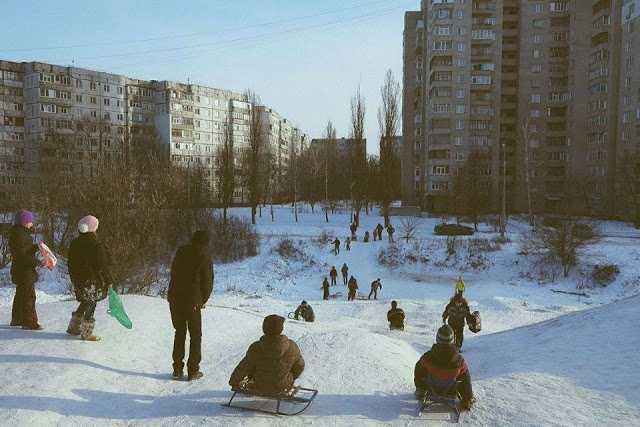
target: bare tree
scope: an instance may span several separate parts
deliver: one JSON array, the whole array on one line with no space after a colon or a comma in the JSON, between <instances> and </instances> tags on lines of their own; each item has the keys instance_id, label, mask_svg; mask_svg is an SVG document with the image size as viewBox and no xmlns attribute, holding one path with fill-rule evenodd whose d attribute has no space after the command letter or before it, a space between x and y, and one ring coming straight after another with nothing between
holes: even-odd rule
<instances>
[{"instance_id":1,"label":"bare tree","mask_svg":"<svg viewBox=\"0 0 640 427\"><path fill-rule=\"evenodd\" d=\"M489 212L490 208L490 191L491 187L490 174L490 169L491 161L489 153L478 151L472 151L468 156L463 166L459 168L453 182L453 188L449 195L450 210L456 214L458 224L461 216L468 216L473 222L476 231L481 216Z\"/></svg>"},{"instance_id":2,"label":"bare tree","mask_svg":"<svg viewBox=\"0 0 640 427\"><path fill-rule=\"evenodd\" d=\"M223 223L227 225L227 209L232 205L235 188L235 167L233 125L230 117L223 126L222 143L217 147L216 158L216 176L218 197L223 209Z\"/></svg>"},{"instance_id":3,"label":"bare tree","mask_svg":"<svg viewBox=\"0 0 640 427\"><path fill-rule=\"evenodd\" d=\"M401 219L402 233L402 237L406 240L407 244L411 239L414 239L417 233L419 223L417 218L412 216L406 217Z\"/></svg>"},{"instance_id":4,"label":"bare tree","mask_svg":"<svg viewBox=\"0 0 640 427\"><path fill-rule=\"evenodd\" d=\"M333 155L335 151L336 137L336 131L331 121L328 121L325 130L325 134L326 142L324 148L323 158L324 162L324 204L325 220L328 224L329 220L328 212L329 210L329 176L330 172L334 167L333 163L335 159Z\"/></svg>"},{"instance_id":5,"label":"bare tree","mask_svg":"<svg viewBox=\"0 0 640 427\"><path fill-rule=\"evenodd\" d=\"M260 105L260 97L254 92L248 89L246 96L250 108L249 113L249 147L244 153L242 161L242 168L251 211L252 224L256 225L256 214L258 205L262 198L262 184L261 182L263 169L261 163L264 156L264 136L262 130L262 118L261 113L257 107Z\"/></svg>"},{"instance_id":6,"label":"bare tree","mask_svg":"<svg viewBox=\"0 0 640 427\"><path fill-rule=\"evenodd\" d=\"M356 93L351 100L351 137L353 141L351 149L351 169L350 190L353 212L353 219L356 225L359 226L360 214L365 199L366 187L366 173L367 167L365 139L364 135L365 129L365 101L361 94L360 87L358 86Z\"/></svg>"},{"instance_id":7,"label":"bare tree","mask_svg":"<svg viewBox=\"0 0 640 427\"><path fill-rule=\"evenodd\" d=\"M386 227L389 223L389 213L391 202L398 196L399 190L399 170L395 152L395 138L398 130L400 119L400 84L396 81L391 69L389 69L386 74L384 83L380 90L381 94L381 105L378 109L377 117L380 131L380 171L382 178L380 183L382 186L380 190L382 210Z\"/></svg>"}]
</instances>

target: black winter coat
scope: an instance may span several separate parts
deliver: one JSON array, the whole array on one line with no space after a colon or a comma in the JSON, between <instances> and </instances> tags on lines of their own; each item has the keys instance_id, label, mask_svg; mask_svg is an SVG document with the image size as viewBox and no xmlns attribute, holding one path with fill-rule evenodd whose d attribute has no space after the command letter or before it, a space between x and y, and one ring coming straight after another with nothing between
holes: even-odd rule
<instances>
[{"instance_id":1,"label":"black winter coat","mask_svg":"<svg viewBox=\"0 0 640 427\"><path fill-rule=\"evenodd\" d=\"M464 327L466 318L470 313L470 309L467 302L464 298L461 298L461 304L456 304L456 299L454 296L446 307L443 313L443 321L447 320L450 326L455 329Z\"/></svg>"},{"instance_id":2,"label":"black winter coat","mask_svg":"<svg viewBox=\"0 0 640 427\"><path fill-rule=\"evenodd\" d=\"M213 283L214 277L212 260L205 247L199 246L192 243L179 248L174 258L171 268L171 276L167 298L170 303L180 308L187 310L191 310L195 307L202 307L209 299L213 289Z\"/></svg>"},{"instance_id":3,"label":"black winter coat","mask_svg":"<svg viewBox=\"0 0 640 427\"><path fill-rule=\"evenodd\" d=\"M79 302L94 302L106 297L106 289L108 285L113 284L113 279L109 270L109 258L105 247L103 243L99 241L95 233L82 233L75 239L71 243L69 251L68 266L70 278L73 285L76 298Z\"/></svg>"},{"instance_id":4,"label":"black winter coat","mask_svg":"<svg viewBox=\"0 0 640 427\"><path fill-rule=\"evenodd\" d=\"M403 310L399 308L395 308L388 311L387 316L387 320L389 321L391 328L404 328L405 314Z\"/></svg>"},{"instance_id":5,"label":"black winter coat","mask_svg":"<svg viewBox=\"0 0 640 427\"><path fill-rule=\"evenodd\" d=\"M307 306L299 305L294 314L294 318L297 320L301 317L307 322L314 322L315 320L315 315L313 310L311 306L309 305L305 305Z\"/></svg>"},{"instance_id":6,"label":"black winter coat","mask_svg":"<svg viewBox=\"0 0 640 427\"><path fill-rule=\"evenodd\" d=\"M9 232L9 248L12 258L12 262L10 271L12 281L16 284L29 283L34 284L38 279L36 268L40 263L36 257L38 247L34 244L29 230L21 225L14 225Z\"/></svg>"}]
</instances>

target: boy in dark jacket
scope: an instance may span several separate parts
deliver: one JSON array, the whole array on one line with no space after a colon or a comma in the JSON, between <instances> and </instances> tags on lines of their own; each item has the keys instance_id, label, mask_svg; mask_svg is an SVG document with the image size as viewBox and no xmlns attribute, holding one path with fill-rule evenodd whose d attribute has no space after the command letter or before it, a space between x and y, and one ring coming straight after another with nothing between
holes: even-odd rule
<instances>
[{"instance_id":1,"label":"boy in dark jacket","mask_svg":"<svg viewBox=\"0 0 640 427\"><path fill-rule=\"evenodd\" d=\"M402 309L397 307L397 302L392 300L391 305L391 310L388 311L387 315L387 319L390 324L390 330L404 330L404 326L405 314Z\"/></svg>"},{"instance_id":2,"label":"boy in dark jacket","mask_svg":"<svg viewBox=\"0 0 640 427\"><path fill-rule=\"evenodd\" d=\"M382 289L382 286L380 278L377 278L376 280L371 283L371 290L369 296L368 294L368 298L369 300L373 294L375 300L377 300L377 296L378 292Z\"/></svg>"},{"instance_id":3,"label":"boy in dark jacket","mask_svg":"<svg viewBox=\"0 0 640 427\"><path fill-rule=\"evenodd\" d=\"M449 326L445 325L438 330L436 342L429 351L425 353L415 365L414 373L415 395L419 400L423 400L431 394L447 398L455 398L459 395L461 399L460 408L464 410L469 410L475 400L473 396L470 373L464 358L459 353L454 343L453 331Z\"/></svg>"},{"instance_id":4,"label":"boy in dark jacket","mask_svg":"<svg viewBox=\"0 0 640 427\"><path fill-rule=\"evenodd\" d=\"M283 317L275 315L269 315L264 319L262 328L264 333L260 340L253 343L249 348L246 355L234 370L229 381L230 386L234 389L244 388L263 394L275 396L284 394L292 388L296 379L303 373L305 363L297 344L282 334L284 321Z\"/></svg>"},{"instance_id":5,"label":"boy in dark jacket","mask_svg":"<svg viewBox=\"0 0 640 427\"><path fill-rule=\"evenodd\" d=\"M343 284L346 286L348 282L348 275L349 269L346 263L344 263L341 269L341 271L343 279Z\"/></svg>"},{"instance_id":6,"label":"boy in dark jacket","mask_svg":"<svg viewBox=\"0 0 640 427\"><path fill-rule=\"evenodd\" d=\"M16 292L13 300L11 326L20 326L24 329L37 330L43 329L38 320L35 304L36 300L35 285L38 279L36 267L42 264L37 258L38 247L34 243L31 235L34 219L34 213L22 209L16 214L14 224L10 230L8 244L12 259L10 272L12 281L16 286Z\"/></svg>"},{"instance_id":7,"label":"boy in dark jacket","mask_svg":"<svg viewBox=\"0 0 640 427\"><path fill-rule=\"evenodd\" d=\"M331 286L335 286L337 283L337 271L334 265L331 269L329 275L331 279Z\"/></svg>"},{"instance_id":8,"label":"boy in dark jacket","mask_svg":"<svg viewBox=\"0 0 640 427\"><path fill-rule=\"evenodd\" d=\"M329 298L330 293L329 290L329 286L330 286L326 276L325 277L322 283L323 296L323 300L328 300Z\"/></svg>"},{"instance_id":9,"label":"boy in dark jacket","mask_svg":"<svg viewBox=\"0 0 640 427\"><path fill-rule=\"evenodd\" d=\"M79 236L71 242L68 260L68 266L70 278L73 285L76 298L80 304L73 314L66 333L76 336L80 335L81 340L90 341L99 341L98 337L93 334L95 323L94 314L97 302L105 298L107 294L107 289L113 282L108 266L108 256L103 244L99 241L96 234L99 224L98 219L90 215L81 219L78 224Z\"/></svg>"},{"instance_id":10,"label":"boy in dark jacket","mask_svg":"<svg viewBox=\"0 0 640 427\"><path fill-rule=\"evenodd\" d=\"M442 315L443 323L448 321L449 326L453 329L455 337L455 342L458 349L461 349L463 341L463 336L465 321L468 315L470 315L470 309L467 302L462 293L457 293L450 301L446 307Z\"/></svg>"},{"instance_id":11,"label":"boy in dark jacket","mask_svg":"<svg viewBox=\"0 0 640 427\"><path fill-rule=\"evenodd\" d=\"M300 316L306 322L314 322L315 316L312 308L306 301L302 301L302 302L297 308L294 314L295 320L299 320Z\"/></svg>"},{"instance_id":12,"label":"boy in dark jacket","mask_svg":"<svg viewBox=\"0 0 640 427\"><path fill-rule=\"evenodd\" d=\"M178 249L171 267L171 278L167 298L170 304L171 317L175 332L173 351L173 377L180 380L183 376L186 334L189 330L190 340L189 357L187 363L188 381L200 379L203 375L199 368L201 357L201 310L209 299L213 289L213 265L209 250L209 237L207 231L195 231L191 243Z\"/></svg>"},{"instance_id":13,"label":"boy in dark jacket","mask_svg":"<svg viewBox=\"0 0 640 427\"><path fill-rule=\"evenodd\" d=\"M357 291L358 289L357 281L353 275L349 278L348 285L348 301L350 301L355 300Z\"/></svg>"},{"instance_id":14,"label":"boy in dark jacket","mask_svg":"<svg viewBox=\"0 0 640 427\"><path fill-rule=\"evenodd\" d=\"M341 243L339 239L337 238L336 237L333 243L334 245L334 251L335 255L338 255L340 251L340 243Z\"/></svg>"}]
</instances>

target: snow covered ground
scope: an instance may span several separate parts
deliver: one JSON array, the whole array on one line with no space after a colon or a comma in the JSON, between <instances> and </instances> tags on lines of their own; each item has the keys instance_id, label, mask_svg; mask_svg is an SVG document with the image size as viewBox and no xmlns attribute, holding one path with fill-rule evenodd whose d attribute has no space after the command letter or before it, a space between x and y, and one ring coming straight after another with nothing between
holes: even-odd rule
<instances>
[{"instance_id":1,"label":"snow covered ground","mask_svg":"<svg viewBox=\"0 0 640 427\"><path fill-rule=\"evenodd\" d=\"M416 403L412 398L413 364L433 342L443 308L452 293L456 276L463 272L471 308L482 312L483 330L480 334L465 333L465 356L470 366L478 406L461 421L469 425L640 425L640 334L634 329L640 320L639 302L640 250L637 241L609 236L582 256L583 265L567 278L554 281L534 270L530 260L518 254L523 224L512 223L509 243L497 251L470 257L462 247L456 257L447 258L442 240L431 234L437 219L421 218L419 240L426 262L406 263L391 269L378 265L378 254L389 242L354 242L351 252L332 255L329 246L316 242L321 231L347 237L348 215L332 215L328 226L321 214L302 213L296 225L288 208L279 208L274 224L265 210L257 228L262 237L260 256L216 268L215 294L203 313L203 379L194 383L170 381L172 334L167 302L155 297L125 296L124 301L135 328L127 331L106 315L104 302L98 307L96 332L104 338L100 343L83 343L63 333L75 304L66 293L67 281L62 271L44 274L39 287L39 315L47 330L35 332L0 327L0 361L5 380L0 383L0 415L3 425L310 425L426 425L424 420L416 419ZM299 384L321 390L315 402L303 416L285 419L220 407L229 397L228 377L250 343L261 336L261 320L267 313L289 314L303 298L313 305L317 320L313 325L288 320L284 332L297 341L308 364ZM342 296L323 303L320 285L332 264L338 269L346 261L366 296L371 281L380 276L383 286L380 300L347 302L344 285L331 289ZM622 273L608 288L590 286L587 279L591 264L617 263ZM385 316L392 298L407 312L407 329L403 332L389 332ZM13 289L4 270L0 274L0 324L8 324ZM295 259L284 260L273 249L286 234L301 251ZM550 290L575 291L576 284L583 284L588 297L555 293ZM371 230L382 218L364 215L362 227ZM484 226L476 237L491 240L496 234ZM621 233L632 230L620 223L609 227ZM402 233L399 219L394 218L397 240ZM412 253L413 242L401 254ZM478 268L468 267L470 258Z\"/></svg>"}]
</instances>

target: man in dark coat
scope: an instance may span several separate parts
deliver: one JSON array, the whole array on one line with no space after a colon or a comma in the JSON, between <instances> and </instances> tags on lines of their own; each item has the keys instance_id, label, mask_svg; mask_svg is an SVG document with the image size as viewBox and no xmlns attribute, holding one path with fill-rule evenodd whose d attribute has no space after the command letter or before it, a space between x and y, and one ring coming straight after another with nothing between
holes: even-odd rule
<instances>
[{"instance_id":1,"label":"man in dark coat","mask_svg":"<svg viewBox=\"0 0 640 427\"><path fill-rule=\"evenodd\" d=\"M345 247L346 251L350 251L351 238L349 237L348 236L345 240Z\"/></svg>"},{"instance_id":2,"label":"man in dark coat","mask_svg":"<svg viewBox=\"0 0 640 427\"><path fill-rule=\"evenodd\" d=\"M368 294L368 299L370 299L372 295L374 296L374 300L377 300L377 297L378 291L382 289L382 285L379 277L376 280L371 283L371 290L369 296Z\"/></svg>"},{"instance_id":3,"label":"man in dark coat","mask_svg":"<svg viewBox=\"0 0 640 427\"><path fill-rule=\"evenodd\" d=\"M264 319L262 328L264 333L260 340L251 344L245 356L234 370L229 381L230 386L234 389L244 387L249 390L268 395L277 396L285 393L293 387L295 381L303 372L305 363L297 344L286 336L282 335L284 318L276 315L269 315Z\"/></svg>"},{"instance_id":4,"label":"man in dark coat","mask_svg":"<svg viewBox=\"0 0 640 427\"><path fill-rule=\"evenodd\" d=\"M12 259L10 272L12 281L16 286L16 292L13 300L11 326L20 326L24 329L39 330L43 327L39 324L35 305L36 301L35 285L38 279L36 267L42 264L37 258L38 247L33 243L31 232L34 220L34 214L25 210L21 210L16 214L14 224L10 230L8 244Z\"/></svg>"},{"instance_id":5,"label":"man in dark coat","mask_svg":"<svg viewBox=\"0 0 640 427\"><path fill-rule=\"evenodd\" d=\"M423 400L430 394L448 398L455 398L459 395L461 399L460 408L464 410L469 410L475 401L473 396L470 373L464 358L459 353L457 348L454 344L453 330L445 324L438 331L435 343L429 351L425 353L415 365L414 373L415 395L419 400Z\"/></svg>"},{"instance_id":6,"label":"man in dark coat","mask_svg":"<svg viewBox=\"0 0 640 427\"><path fill-rule=\"evenodd\" d=\"M209 299L213 288L213 265L209 250L209 237L207 231L195 231L191 243L178 249L171 267L171 279L168 292L172 322L175 329L175 336L173 350L173 378L181 379L183 374L186 334L189 330L190 340L189 357L187 363L188 381L195 380L203 376L199 369L201 357L201 310Z\"/></svg>"},{"instance_id":7,"label":"man in dark coat","mask_svg":"<svg viewBox=\"0 0 640 427\"><path fill-rule=\"evenodd\" d=\"M90 215L82 218L78 224L79 236L71 242L68 260L68 268L71 281L73 285L76 298L80 304L73 314L66 333L76 336L80 335L81 340L90 341L99 341L98 337L93 334L95 323L94 314L97 302L107 297L107 289L113 282L108 266L108 256L105 247L99 240L96 233L99 225L98 219Z\"/></svg>"},{"instance_id":8,"label":"man in dark coat","mask_svg":"<svg viewBox=\"0 0 640 427\"><path fill-rule=\"evenodd\" d=\"M299 320L300 316L305 322L315 322L315 315L313 310L311 306L307 302L303 300L301 304L296 308L294 315L294 320Z\"/></svg>"},{"instance_id":9,"label":"man in dark coat","mask_svg":"<svg viewBox=\"0 0 640 427\"><path fill-rule=\"evenodd\" d=\"M366 231L364 235L363 243L364 242L366 243L369 242L369 238L370 236L369 231Z\"/></svg>"},{"instance_id":10,"label":"man in dark coat","mask_svg":"<svg viewBox=\"0 0 640 427\"><path fill-rule=\"evenodd\" d=\"M461 349L463 341L463 335L466 318L470 315L470 309L467 302L462 293L457 293L450 301L446 307L442 315L443 323L448 321L449 326L453 329L455 337L455 342L458 349Z\"/></svg>"},{"instance_id":11,"label":"man in dark coat","mask_svg":"<svg viewBox=\"0 0 640 427\"><path fill-rule=\"evenodd\" d=\"M349 269L346 263L344 263L341 269L343 280L344 285L346 286L348 282L348 275Z\"/></svg>"},{"instance_id":12,"label":"man in dark coat","mask_svg":"<svg viewBox=\"0 0 640 427\"><path fill-rule=\"evenodd\" d=\"M348 301L350 301L355 300L357 291L358 289L357 281L353 275L349 278L348 285Z\"/></svg>"},{"instance_id":13,"label":"man in dark coat","mask_svg":"<svg viewBox=\"0 0 640 427\"><path fill-rule=\"evenodd\" d=\"M373 240L374 242L377 241L377 232L375 228L374 229L372 235L373 233Z\"/></svg>"},{"instance_id":14,"label":"man in dark coat","mask_svg":"<svg viewBox=\"0 0 640 427\"><path fill-rule=\"evenodd\" d=\"M393 235L395 231L394 227L393 227L390 222L389 225L387 227L387 231L390 243L391 242L393 242Z\"/></svg>"},{"instance_id":15,"label":"man in dark coat","mask_svg":"<svg viewBox=\"0 0 640 427\"><path fill-rule=\"evenodd\" d=\"M390 324L390 330L404 330L404 326L405 314L402 309L397 307L397 302L392 300L391 305L391 310L388 311L387 315L387 319Z\"/></svg>"},{"instance_id":16,"label":"man in dark coat","mask_svg":"<svg viewBox=\"0 0 640 427\"><path fill-rule=\"evenodd\" d=\"M383 227L379 222L374 230L376 231L378 236L378 240L382 241L382 233L384 228Z\"/></svg>"},{"instance_id":17,"label":"man in dark coat","mask_svg":"<svg viewBox=\"0 0 640 427\"><path fill-rule=\"evenodd\" d=\"M336 266L332 266L331 271L330 269L331 286L335 286L337 283L337 271L335 267Z\"/></svg>"},{"instance_id":18,"label":"man in dark coat","mask_svg":"<svg viewBox=\"0 0 640 427\"><path fill-rule=\"evenodd\" d=\"M326 276L325 277L322 284L323 296L323 300L328 300L329 298L330 293L329 292L329 286L330 286Z\"/></svg>"},{"instance_id":19,"label":"man in dark coat","mask_svg":"<svg viewBox=\"0 0 640 427\"><path fill-rule=\"evenodd\" d=\"M336 237L333 243L334 245L334 251L335 255L338 255L340 251L340 243L341 243L339 239L337 238Z\"/></svg>"}]
</instances>

